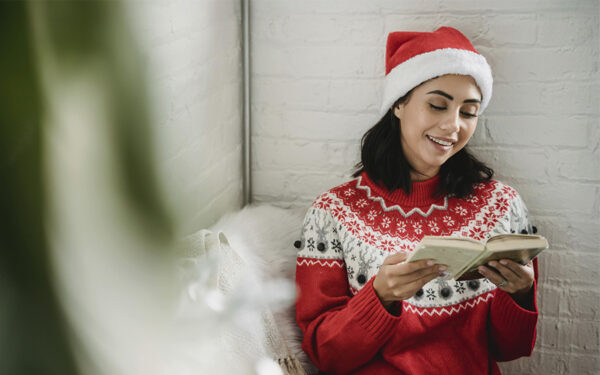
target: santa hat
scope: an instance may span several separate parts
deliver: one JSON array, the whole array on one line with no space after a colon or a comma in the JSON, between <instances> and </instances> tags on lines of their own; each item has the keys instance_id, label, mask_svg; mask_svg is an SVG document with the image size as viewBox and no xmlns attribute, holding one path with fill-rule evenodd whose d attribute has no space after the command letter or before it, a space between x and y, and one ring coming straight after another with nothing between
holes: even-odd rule
<instances>
[{"instance_id":1,"label":"santa hat","mask_svg":"<svg viewBox=\"0 0 600 375\"><path fill-rule=\"evenodd\" d=\"M450 27L442 27L433 32L393 32L388 35L386 50L386 75L384 85L382 106L380 111L383 116L398 99L423 82L441 75L450 74L469 75L473 77L482 93L482 100L479 113L482 113L487 106L491 98L493 80L490 67L485 58L477 52L468 39L459 31Z\"/></svg>"}]
</instances>

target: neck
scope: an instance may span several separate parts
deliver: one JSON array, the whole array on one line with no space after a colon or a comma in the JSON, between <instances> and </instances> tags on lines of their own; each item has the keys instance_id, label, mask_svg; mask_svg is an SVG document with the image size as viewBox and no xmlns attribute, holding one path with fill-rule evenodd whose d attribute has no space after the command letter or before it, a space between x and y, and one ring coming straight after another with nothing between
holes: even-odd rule
<instances>
[{"instance_id":1,"label":"neck","mask_svg":"<svg viewBox=\"0 0 600 375\"><path fill-rule=\"evenodd\" d=\"M421 171L414 170L414 169L410 171L410 175L411 181L415 182L418 181L424 181L432 178L438 175L440 169L439 167L437 168L433 168L427 171L419 172Z\"/></svg>"}]
</instances>

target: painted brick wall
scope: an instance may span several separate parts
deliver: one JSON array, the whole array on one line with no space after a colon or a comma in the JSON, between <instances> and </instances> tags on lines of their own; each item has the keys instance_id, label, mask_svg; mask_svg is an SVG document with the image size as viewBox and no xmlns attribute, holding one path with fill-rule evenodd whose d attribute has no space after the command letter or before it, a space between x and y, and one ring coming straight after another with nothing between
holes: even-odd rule
<instances>
[{"instance_id":1,"label":"painted brick wall","mask_svg":"<svg viewBox=\"0 0 600 375\"><path fill-rule=\"evenodd\" d=\"M140 37L142 51L148 62L148 80L153 97L157 131L157 145L161 172L167 182L165 188L169 202L181 220L177 229L184 235L210 226L225 213L241 208L243 201L242 186L243 57L242 53L241 2L236 0L154 0L126 2L132 23Z\"/></svg>"},{"instance_id":2,"label":"painted brick wall","mask_svg":"<svg viewBox=\"0 0 600 375\"><path fill-rule=\"evenodd\" d=\"M285 207L307 207L318 194L348 179L353 166L358 161L360 136L377 121L382 85L385 39L389 31L409 29L431 31L440 25L454 26L464 32L492 65L495 79L494 96L479 125L471 144L472 150L495 169L497 178L515 187L528 205L534 224L550 240L551 248L540 258L541 278L539 293L542 313L534 356L501 365L506 374L595 374L599 372L600 247L599 46L599 1L464 0L460 1L254 0L251 8L252 149L253 200L273 203Z\"/></svg>"}]
</instances>

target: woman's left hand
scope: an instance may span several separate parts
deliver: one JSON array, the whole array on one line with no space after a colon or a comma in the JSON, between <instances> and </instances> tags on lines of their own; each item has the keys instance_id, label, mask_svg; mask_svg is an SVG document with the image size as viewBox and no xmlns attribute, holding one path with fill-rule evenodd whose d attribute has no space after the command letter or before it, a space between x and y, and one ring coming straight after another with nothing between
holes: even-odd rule
<instances>
[{"instance_id":1,"label":"woman's left hand","mask_svg":"<svg viewBox=\"0 0 600 375\"><path fill-rule=\"evenodd\" d=\"M534 271L532 262L522 265L511 260L505 259L489 262L487 266L480 266L478 270L484 276L493 283L500 289L510 294L514 301L523 307L529 307L531 299L529 295L534 282Z\"/></svg>"}]
</instances>

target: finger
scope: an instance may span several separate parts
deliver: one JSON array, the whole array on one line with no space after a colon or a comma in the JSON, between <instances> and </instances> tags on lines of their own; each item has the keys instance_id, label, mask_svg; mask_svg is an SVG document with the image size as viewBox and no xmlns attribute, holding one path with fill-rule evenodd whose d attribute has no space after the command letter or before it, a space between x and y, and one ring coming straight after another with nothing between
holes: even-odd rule
<instances>
[{"instance_id":1,"label":"finger","mask_svg":"<svg viewBox=\"0 0 600 375\"><path fill-rule=\"evenodd\" d=\"M499 263L512 270L517 276L521 277L529 277L533 272L533 262L530 262L525 265L522 265L516 262L509 259L500 259Z\"/></svg>"},{"instance_id":2,"label":"finger","mask_svg":"<svg viewBox=\"0 0 600 375\"><path fill-rule=\"evenodd\" d=\"M448 268L444 265L433 264L435 265L427 267L426 268L422 268L410 273L406 273L398 275L400 279L405 282L409 282L433 275L436 277L440 275Z\"/></svg>"},{"instance_id":3,"label":"finger","mask_svg":"<svg viewBox=\"0 0 600 375\"><path fill-rule=\"evenodd\" d=\"M489 266L493 267L502 277L508 281L516 281L522 277L527 275L522 271L521 266L515 266L509 267L507 262L503 262L507 264L502 264L502 262L494 261L489 262Z\"/></svg>"},{"instance_id":4,"label":"finger","mask_svg":"<svg viewBox=\"0 0 600 375\"><path fill-rule=\"evenodd\" d=\"M516 262L511 261L506 259L503 259L499 262L516 274L518 278L511 281L516 291L523 289L529 289L533 283L535 277L534 273L533 264L529 263L526 265L522 265Z\"/></svg>"},{"instance_id":5,"label":"finger","mask_svg":"<svg viewBox=\"0 0 600 375\"><path fill-rule=\"evenodd\" d=\"M499 273L495 271L491 268L484 266L480 266L479 268L478 266L478 271L491 282L496 285L500 284L506 280Z\"/></svg>"},{"instance_id":6,"label":"finger","mask_svg":"<svg viewBox=\"0 0 600 375\"><path fill-rule=\"evenodd\" d=\"M395 298L402 300L410 298L415 295L416 292L429 282L439 276L437 272L432 272L434 273L427 274L420 278L411 281L406 283L404 282L392 292Z\"/></svg>"},{"instance_id":7,"label":"finger","mask_svg":"<svg viewBox=\"0 0 600 375\"><path fill-rule=\"evenodd\" d=\"M408 256L407 252L403 251L400 251L385 258L383 264L392 265L400 263L404 261L405 261Z\"/></svg>"},{"instance_id":8,"label":"finger","mask_svg":"<svg viewBox=\"0 0 600 375\"><path fill-rule=\"evenodd\" d=\"M431 267L437 263L432 259L424 259L413 262L406 263L396 266L397 274L409 274L424 268Z\"/></svg>"}]
</instances>

